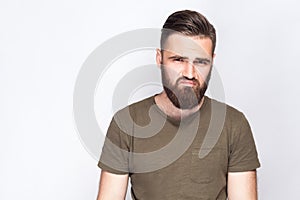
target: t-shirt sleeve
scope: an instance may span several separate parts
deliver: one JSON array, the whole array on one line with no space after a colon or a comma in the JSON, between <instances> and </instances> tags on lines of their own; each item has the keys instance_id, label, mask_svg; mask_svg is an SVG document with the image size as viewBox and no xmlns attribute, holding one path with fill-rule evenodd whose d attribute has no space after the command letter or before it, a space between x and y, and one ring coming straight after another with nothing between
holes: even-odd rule
<instances>
[{"instance_id":1,"label":"t-shirt sleeve","mask_svg":"<svg viewBox=\"0 0 300 200\"><path fill-rule=\"evenodd\" d=\"M230 146L230 152L228 170L230 172L238 172L255 170L255 169L260 167L260 163L259 161L255 143L250 126L247 120L243 114L241 114L242 116L237 119L239 123L236 123L240 125L238 125L233 132L231 139Z\"/></svg>"},{"instance_id":2,"label":"t-shirt sleeve","mask_svg":"<svg viewBox=\"0 0 300 200\"><path fill-rule=\"evenodd\" d=\"M98 167L99 167L103 170L116 174L128 174L129 172L129 162L130 142L129 135L125 133L124 129L120 128L122 127L121 122L117 116L117 113L113 118L109 126L105 140L102 150L102 152L98 163Z\"/></svg>"}]
</instances>

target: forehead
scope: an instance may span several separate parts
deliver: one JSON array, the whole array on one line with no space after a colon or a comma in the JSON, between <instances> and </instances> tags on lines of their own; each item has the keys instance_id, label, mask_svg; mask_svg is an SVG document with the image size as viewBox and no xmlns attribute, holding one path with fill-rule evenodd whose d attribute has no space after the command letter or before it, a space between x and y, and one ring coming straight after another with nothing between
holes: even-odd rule
<instances>
[{"instance_id":1,"label":"forehead","mask_svg":"<svg viewBox=\"0 0 300 200\"><path fill-rule=\"evenodd\" d=\"M163 51L164 50L176 54L183 56L192 57L209 57L209 59L212 55L212 43L211 39L207 37L193 36L186 36L179 34L176 33L169 36L165 42Z\"/></svg>"}]
</instances>

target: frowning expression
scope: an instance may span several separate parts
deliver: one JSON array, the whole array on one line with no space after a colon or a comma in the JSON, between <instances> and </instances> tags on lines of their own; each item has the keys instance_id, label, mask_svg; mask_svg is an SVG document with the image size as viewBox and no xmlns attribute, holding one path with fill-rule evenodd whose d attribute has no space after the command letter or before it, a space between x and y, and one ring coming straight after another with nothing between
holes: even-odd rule
<instances>
[{"instance_id":1,"label":"frowning expression","mask_svg":"<svg viewBox=\"0 0 300 200\"><path fill-rule=\"evenodd\" d=\"M177 34L172 34L167 39L162 50L157 50L157 54L156 59L158 64L161 65L163 86L171 102L177 107L183 109L190 109L199 104L207 88L210 77L213 62L212 47L212 41L206 37L190 37Z\"/></svg>"}]
</instances>

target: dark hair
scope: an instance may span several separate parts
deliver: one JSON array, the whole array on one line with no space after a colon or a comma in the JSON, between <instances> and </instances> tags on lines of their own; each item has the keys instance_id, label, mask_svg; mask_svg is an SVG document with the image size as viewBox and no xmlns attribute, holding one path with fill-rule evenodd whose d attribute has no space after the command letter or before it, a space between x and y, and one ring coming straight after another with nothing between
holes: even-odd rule
<instances>
[{"instance_id":1,"label":"dark hair","mask_svg":"<svg viewBox=\"0 0 300 200\"><path fill-rule=\"evenodd\" d=\"M170 15L167 19L163 26L162 32L161 35L161 39L160 44L162 49L164 44L164 43L169 36L175 32L178 32L184 35L189 36L194 36L207 37L211 39L212 43L212 53L213 55L215 49L216 43L216 34L215 29L211 23L201 14L195 11L187 10L181 10L183 11L178 11Z\"/></svg>"}]
</instances>

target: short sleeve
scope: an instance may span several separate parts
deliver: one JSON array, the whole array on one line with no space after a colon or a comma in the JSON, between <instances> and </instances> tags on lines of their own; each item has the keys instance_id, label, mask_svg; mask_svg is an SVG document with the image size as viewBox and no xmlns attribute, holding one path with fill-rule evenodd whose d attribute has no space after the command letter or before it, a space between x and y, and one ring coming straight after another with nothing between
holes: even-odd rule
<instances>
[{"instance_id":1,"label":"short sleeve","mask_svg":"<svg viewBox=\"0 0 300 200\"><path fill-rule=\"evenodd\" d=\"M233 131L230 143L230 150L228 170L230 172L238 172L255 170L255 169L260 167L260 163L259 161L255 143L251 129L249 124L247 120L243 114L241 114L241 118L237 119L237 124L238 124L237 128Z\"/></svg>"},{"instance_id":2,"label":"short sleeve","mask_svg":"<svg viewBox=\"0 0 300 200\"><path fill-rule=\"evenodd\" d=\"M113 118L109 126L105 140L102 150L102 152L98 163L98 167L99 167L103 170L116 174L128 174L129 172L129 166L130 140L129 135L125 133L123 129L119 127L121 127L121 122L118 118L116 114Z\"/></svg>"}]
</instances>

